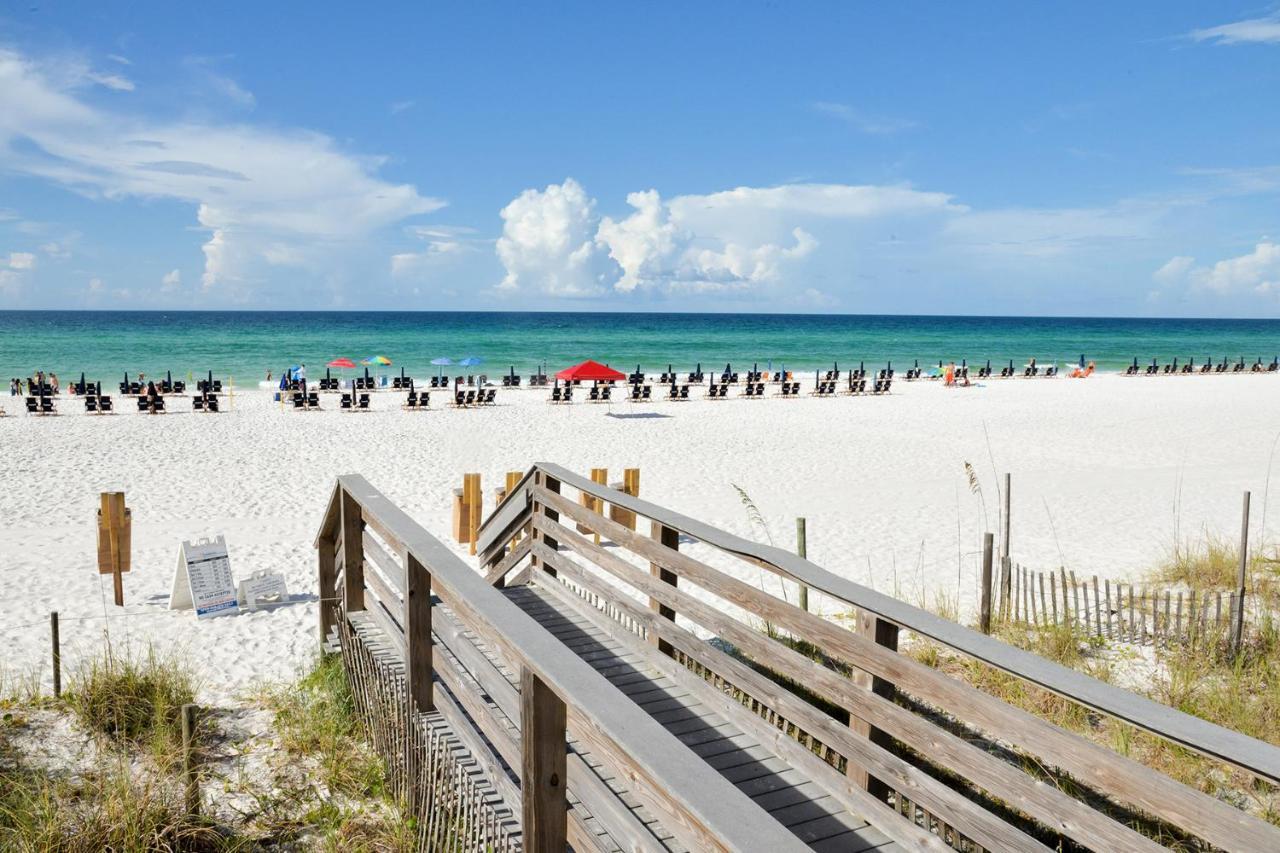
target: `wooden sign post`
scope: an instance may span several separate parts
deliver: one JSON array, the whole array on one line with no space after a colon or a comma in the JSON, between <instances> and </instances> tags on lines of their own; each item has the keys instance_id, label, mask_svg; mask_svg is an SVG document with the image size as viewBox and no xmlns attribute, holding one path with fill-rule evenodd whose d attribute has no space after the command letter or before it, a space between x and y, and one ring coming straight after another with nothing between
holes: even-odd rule
<instances>
[{"instance_id":1,"label":"wooden sign post","mask_svg":"<svg viewBox=\"0 0 1280 853\"><path fill-rule=\"evenodd\" d=\"M105 492L100 495L101 505L98 514L98 562L99 574L113 574L114 600L116 606L123 606L123 573L130 571L131 531L131 511L125 505L124 492Z\"/></svg>"}]
</instances>

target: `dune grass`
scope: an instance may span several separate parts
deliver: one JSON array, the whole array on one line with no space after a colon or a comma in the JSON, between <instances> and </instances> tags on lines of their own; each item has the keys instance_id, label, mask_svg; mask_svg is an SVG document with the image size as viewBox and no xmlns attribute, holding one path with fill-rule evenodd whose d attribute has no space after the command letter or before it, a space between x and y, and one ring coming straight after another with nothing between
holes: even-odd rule
<instances>
[{"instance_id":1,"label":"dune grass","mask_svg":"<svg viewBox=\"0 0 1280 853\"><path fill-rule=\"evenodd\" d=\"M197 681L188 662L175 653L162 653L148 646L138 654L130 650L114 654L110 649L86 662L71 678L64 696L67 706L87 730L104 735L113 741L148 748L152 756L166 766L175 760L182 747L180 718L182 706L195 701Z\"/></svg>"}]
</instances>

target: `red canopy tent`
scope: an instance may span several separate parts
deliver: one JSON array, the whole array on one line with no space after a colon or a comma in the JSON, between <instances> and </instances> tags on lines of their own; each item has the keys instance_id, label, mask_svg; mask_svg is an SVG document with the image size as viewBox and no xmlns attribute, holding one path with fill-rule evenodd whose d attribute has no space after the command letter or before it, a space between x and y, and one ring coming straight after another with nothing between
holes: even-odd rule
<instances>
[{"instance_id":1,"label":"red canopy tent","mask_svg":"<svg viewBox=\"0 0 1280 853\"><path fill-rule=\"evenodd\" d=\"M557 379L567 381L621 381L626 379L624 374L592 360L587 360L575 366L562 370L555 375Z\"/></svg>"}]
</instances>

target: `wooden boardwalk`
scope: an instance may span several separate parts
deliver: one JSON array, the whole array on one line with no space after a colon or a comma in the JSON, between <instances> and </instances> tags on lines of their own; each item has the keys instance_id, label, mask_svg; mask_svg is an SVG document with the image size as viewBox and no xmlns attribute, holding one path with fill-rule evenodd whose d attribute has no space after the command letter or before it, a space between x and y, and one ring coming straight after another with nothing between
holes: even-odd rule
<instances>
[{"instance_id":1,"label":"wooden boardwalk","mask_svg":"<svg viewBox=\"0 0 1280 853\"><path fill-rule=\"evenodd\" d=\"M519 482L479 530L479 566L469 566L356 474L339 478L318 536L322 641L342 654L371 742L387 762L392 788L413 811L421 850L558 851L955 850L1162 850L1158 840L1233 850L1280 850L1276 827L897 652L898 631L910 631L1040 688L1211 757L1266 784L1280 784L1280 750L1081 675L827 573L801 558L742 539L553 465L539 463ZM746 581L763 569L857 611L855 631L815 615Z\"/></svg>"},{"instance_id":2,"label":"wooden boardwalk","mask_svg":"<svg viewBox=\"0 0 1280 853\"><path fill-rule=\"evenodd\" d=\"M506 595L572 651L589 664L717 772L813 849L855 852L876 849L890 849L897 846L865 820L849 814L823 787L726 719L648 661L657 650L646 653L619 638L618 624L608 625L609 617L582 599L577 607L569 597L576 594L552 578L505 589ZM682 849L663 838L669 849Z\"/></svg>"}]
</instances>

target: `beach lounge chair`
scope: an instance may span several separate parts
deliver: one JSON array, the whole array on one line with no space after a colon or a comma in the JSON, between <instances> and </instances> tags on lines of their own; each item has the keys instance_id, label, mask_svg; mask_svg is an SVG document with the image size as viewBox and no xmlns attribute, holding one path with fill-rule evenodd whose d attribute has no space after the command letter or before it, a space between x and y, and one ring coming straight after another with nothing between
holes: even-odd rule
<instances>
[{"instance_id":1,"label":"beach lounge chair","mask_svg":"<svg viewBox=\"0 0 1280 853\"><path fill-rule=\"evenodd\" d=\"M885 379L876 381L873 387L872 393L875 395L879 395L889 393L892 381L892 379Z\"/></svg>"},{"instance_id":2,"label":"beach lounge chair","mask_svg":"<svg viewBox=\"0 0 1280 853\"><path fill-rule=\"evenodd\" d=\"M549 402L554 404L564 402L562 395L562 391L560 387L557 386L552 388L552 394Z\"/></svg>"},{"instance_id":3,"label":"beach lounge chair","mask_svg":"<svg viewBox=\"0 0 1280 853\"><path fill-rule=\"evenodd\" d=\"M628 398L631 402L638 402L641 400L642 388L641 384L631 384L630 391Z\"/></svg>"},{"instance_id":4,"label":"beach lounge chair","mask_svg":"<svg viewBox=\"0 0 1280 853\"><path fill-rule=\"evenodd\" d=\"M600 397L601 402L609 402L611 399L611 393L612 389L611 385L602 386Z\"/></svg>"},{"instance_id":5,"label":"beach lounge chair","mask_svg":"<svg viewBox=\"0 0 1280 853\"><path fill-rule=\"evenodd\" d=\"M86 412L95 413L98 411L96 396L88 395L84 397L84 403Z\"/></svg>"},{"instance_id":6,"label":"beach lounge chair","mask_svg":"<svg viewBox=\"0 0 1280 853\"><path fill-rule=\"evenodd\" d=\"M294 408L300 410L304 408L306 402L304 397L301 392L296 392L292 394L291 400Z\"/></svg>"},{"instance_id":7,"label":"beach lounge chair","mask_svg":"<svg viewBox=\"0 0 1280 853\"><path fill-rule=\"evenodd\" d=\"M1280 357L1276 357L1267 367L1267 372L1277 372L1280 368Z\"/></svg>"},{"instance_id":8,"label":"beach lounge chair","mask_svg":"<svg viewBox=\"0 0 1280 853\"><path fill-rule=\"evenodd\" d=\"M219 407L218 398L212 394L208 394L205 398L205 408L208 413L218 413Z\"/></svg>"},{"instance_id":9,"label":"beach lounge chair","mask_svg":"<svg viewBox=\"0 0 1280 853\"><path fill-rule=\"evenodd\" d=\"M460 390L454 391L454 396L451 405L456 408L465 407L466 405L467 392Z\"/></svg>"},{"instance_id":10,"label":"beach lounge chair","mask_svg":"<svg viewBox=\"0 0 1280 853\"><path fill-rule=\"evenodd\" d=\"M192 407L193 411L204 411L205 407L205 397L196 395L192 397Z\"/></svg>"},{"instance_id":11,"label":"beach lounge chair","mask_svg":"<svg viewBox=\"0 0 1280 853\"><path fill-rule=\"evenodd\" d=\"M476 401L485 405L493 405L495 402L497 389L493 388L489 388L481 392Z\"/></svg>"},{"instance_id":12,"label":"beach lounge chair","mask_svg":"<svg viewBox=\"0 0 1280 853\"><path fill-rule=\"evenodd\" d=\"M416 409L418 405L418 396L416 391L411 390L408 394L405 403L403 404L403 408L408 409Z\"/></svg>"},{"instance_id":13,"label":"beach lounge chair","mask_svg":"<svg viewBox=\"0 0 1280 853\"><path fill-rule=\"evenodd\" d=\"M37 397L27 397L25 401L27 412L31 414L39 414L39 402Z\"/></svg>"},{"instance_id":14,"label":"beach lounge chair","mask_svg":"<svg viewBox=\"0 0 1280 853\"><path fill-rule=\"evenodd\" d=\"M358 408L363 411L369 411L370 399L368 393L364 393L359 396L358 404Z\"/></svg>"},{"instance_id":15,"label":"beach lounge chair","mask_svg":"<svg viewBox=\"0 0 1280 853\"><path fill-rule=\"evenodd\" d=\"M316 391L309 391L306 396L306 405L308 409L320 410L320 404L319 393Z\"/></svg>"},{"instance_id":16,"label":"beach lounge chair","mask_svg":"<svg viewBox=\"0 0 1280 853\"><path fill-rule=\"evenodd\" d=\"M1006 367L1002 367L1000 373L1000 378L1012 378L1015 374L1014 368L1012 362Z\"/></svg>"},{"instance_id":17,"label":"beach lounge chair","mask_svg":"<svg viewBox=\"0 0 1280 853\"><path fill-rule=\"evenodd\" d=\"M1194 360L1190 360L1180 368L1180 373L1185 375L1194 373Z\"/></svg>"},{"instance_id":18,"label":"beach lounge chair","mask_svg":"<svg viewBox=\"0 0 1280 853\"><path fill-rule=\"evenodd\" d=\"M353 395L349 393L342 393L340 401L340 409L343 410L351 411L353 407Z\"/></svg>"},{"instance_id":19,"label":"beach lounge chair","mask_svg":"<svg viewBox=\"0 0 1280 853\"><path fill-rule=\"evenodd\" d=\"M759 396L763 396L763 394L757 395L756 390L756 385L753 383L747 383L743 390L742 397L755 399Z\"/></svg>"},{"instance_id":20,"label":"beach lounge chair","mask_svg":"<svg viewBox=\"0 0 1280 853\"><path fill-rule=\"evenodd\" d=\"M146 396L139 396L137 399L137 407L139 412L145 412L149 410L149 402Z\"/></svg>"},{"instance_id":21,"label":"beach lounge chair","mask_svg":"<svg viewBox=\"0 0 1280 853\"><path fill-rule=\"evenodd\" d=\"M600 402L600 390L599 386L593 386L590 390L588 398L588 402Z\"/></svg>"},{"instance_id":22,"label":"beach lounge chair","mask_svg":"<svg viewBox=\"0 0 1280 853\"><path fill-rule=\"evenodd\" d=\"M1242 356L1239 361L1233 366L1231 372L1234 373L1240 373L1244 371L1245 367L1245 362Z\"/></svg>"}]
</instances>

